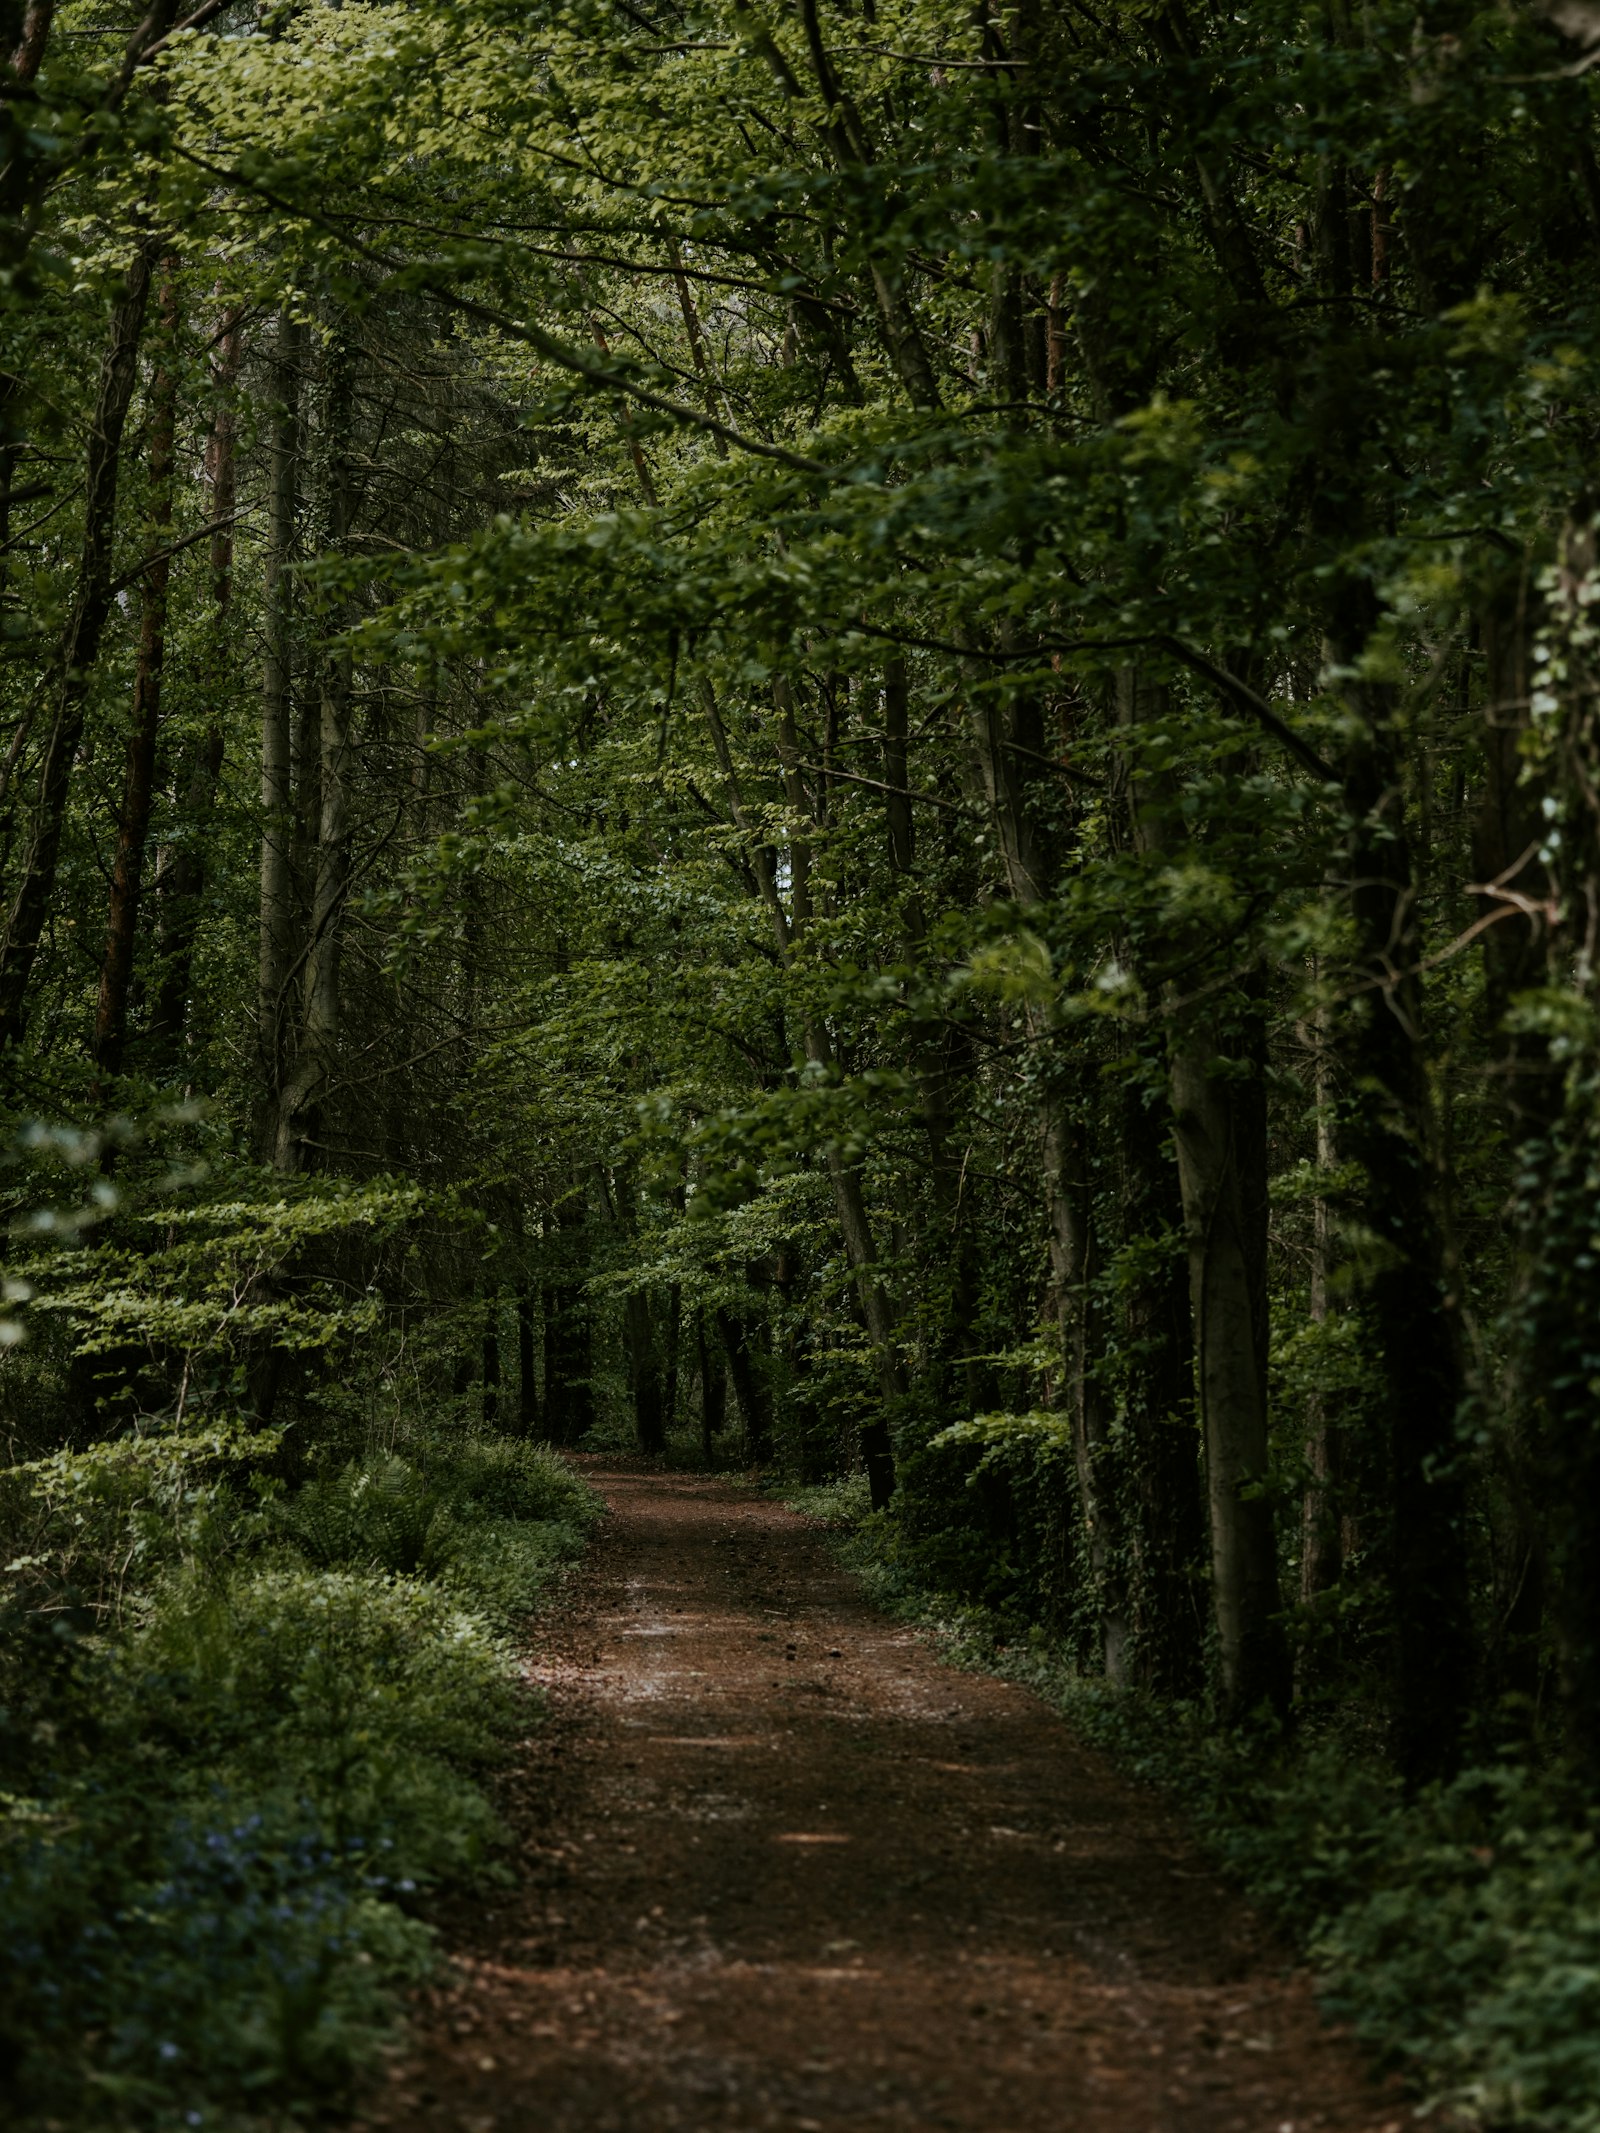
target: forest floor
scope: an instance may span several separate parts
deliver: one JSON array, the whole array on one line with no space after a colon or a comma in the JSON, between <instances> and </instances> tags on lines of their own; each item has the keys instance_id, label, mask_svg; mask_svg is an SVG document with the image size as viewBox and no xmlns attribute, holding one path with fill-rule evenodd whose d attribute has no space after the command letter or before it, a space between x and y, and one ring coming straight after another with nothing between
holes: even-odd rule
<instances>
[{"instance_id":1,"label":"forest floor","mask_svg":"<svg viewBox=\"0 0 1600 2133\"><path fill-rule=\"evenodd\" d=\"M1409 2107L1365 2077L1357 2051L1319 2020L1307 1979L1235 1892L1209 1870L1164 1802L1124 1777L1023 1689L944 1665L922 1637L872 1609L815 1526L738 1485L589 1458L580 1463L612 1508L587 1562L540 1631L532 1673L549 1694L549 1716L508 1785L506 1805L520 1849L516 1884L442 1914L451 1961L419 2007L409 2043L357 2123L405 2133L625 2133L963 2129L969 2133L1401 2133Z\"/></svg>"}]
</instances>

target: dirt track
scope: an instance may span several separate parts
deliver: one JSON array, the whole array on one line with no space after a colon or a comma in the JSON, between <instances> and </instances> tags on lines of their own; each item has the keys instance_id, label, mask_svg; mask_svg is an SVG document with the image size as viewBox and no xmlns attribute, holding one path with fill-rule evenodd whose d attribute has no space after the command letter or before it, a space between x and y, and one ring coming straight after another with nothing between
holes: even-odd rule
<instances>
[{"instance_id":1,"label":"dirt track","mask_svg":"<svg viewBox=\"0 0 1600 2133\"><path fill-rule=\"evenodd\" d=\"M510 1806L524 1845L520 1887L447 1919L459 1961L420 2019L415 2046L360 2121L410 2133L723 2133L949 2128L987 2133L1401 2133L1406 2107L1365 2081L1354 2053L1320 2025L1307 1988L1235 1894L1205 1869L1170 1818L1021 1689L944 1667L916 1637L870 1609L816 1531L778 1507L725 1484L585 1462L614 1511L568 1603L550 1624L537 1668L553 1708L515 1782Z\"/></svg>"}]
</instances>

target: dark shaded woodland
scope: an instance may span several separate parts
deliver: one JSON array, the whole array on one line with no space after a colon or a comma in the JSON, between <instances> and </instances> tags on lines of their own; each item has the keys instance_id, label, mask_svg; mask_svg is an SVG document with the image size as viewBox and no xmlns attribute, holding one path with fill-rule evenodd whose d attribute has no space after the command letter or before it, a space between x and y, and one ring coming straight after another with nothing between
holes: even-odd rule
<instances>
[{"instance_id":1,"label":"dark shaded woodland","mask_svg":"<svg viewBox=\"0 0 1600 2133\"><path fill-rule=\"evenodd\" d=\"M1485 2125L1600 2127L1592 1819L1600 1770L1600 657L1596 639L1600 189L1589 3L1344 7L818 0L101 7L13 0L0 25L0 1086L6 1167L0 1908L30 1981L0 2035L39 2110L87 2109L68 2038L91 2026L96 2105L151 2124L193 2092L242 2110L350 2080L422 1940L396 1889L477 1870L423 1841L495 1733L446 1663L442 1609L473 1608L482 1667L593 1508L547 1447L607 1447L839 1487L881 1577L1039 1661L1122 1744L1163 1736L1241 1870L1353 1987L1352 2011ZM422 1730L373 1764L306 1718L301 1787L258 1799L227 1747L251 1697L324 1715L345 1693L297 1643L323 1602L345 1609L357 1676ZM197 1944L216 1835L249 1902L294 1912L270 2028L245 1944ZM170 1903L170 2004L236 2004L239 2038L211 2064L106 1921ZM357 1983L316 1952L323 1896L375 1960ZM234 1649L250 1622L291 1674L257 1679Z\"/></svg>"}]
</instances>

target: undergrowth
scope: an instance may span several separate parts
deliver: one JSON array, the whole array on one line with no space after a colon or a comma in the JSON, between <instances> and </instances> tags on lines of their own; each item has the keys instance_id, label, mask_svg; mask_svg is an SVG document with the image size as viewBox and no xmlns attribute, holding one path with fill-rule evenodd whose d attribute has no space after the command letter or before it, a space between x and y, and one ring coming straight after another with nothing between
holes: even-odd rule
<instances>
[{"instance_id":1,"label":"undergrowth","mask_svg":"<svg viewBox=\"0 0 1600 2133\"><path fill-rule=\"evenodd\" d=\"M861 1477L816 1488L786 1490L785 1502L830 1526L845 1558L881 1606L936 1633L947 1658L1023 1684L1063 1713L1080 1734L1180 1803L1204 1846L1312 1961L1328 2014L1348 2023L1382 2066L1405 2072L1428 2107L1497 2133L1600 2133L1600 1845L1594 1820L1578 1819L1550 1776L1513 1763L1489 1762L1410 1799L1379 1759L1338 1738L1218 1736L1195 1709L1162 1703L1085 1676L1056 1639L971 1606L954 1606L908 1574L892 1514L870 1514Z\"/></svg>"},{"instance_id":2,"label":"undergrowth","mask_svg":"<svg viewBox=\"0 0 1600 2133\"><path fill-rule=\"evenodd\" d=\"M496 1875L500 1832L483 1780L535 1711L516 1674L509 1634L598 1513L597 1499L557 1456L517 1440L448 1433L310 1472L293 1490L271 1480L276 1443L219 1432L209 1445L123 1440L0 1475L0 1545L6 1549L0 1640L0 2086L24 2121L99 2128L257 2125L342 2101L392 2025L398 1989L426 1972L433 1937L418 1909L430 1890Z\"/></svg>"}]
</instances>

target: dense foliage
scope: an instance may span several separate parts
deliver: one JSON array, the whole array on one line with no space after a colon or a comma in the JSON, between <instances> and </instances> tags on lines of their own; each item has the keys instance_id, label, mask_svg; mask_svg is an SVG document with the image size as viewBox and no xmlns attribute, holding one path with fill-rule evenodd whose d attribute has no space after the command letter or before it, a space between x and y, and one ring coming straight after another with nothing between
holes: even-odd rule
<instances>
[{"instance_id":1,"label":"dense foliage","mask_svg":"<svg viewBox=\"0 0 1600 2133\"><path fill-rule=\"evenodd\" d=\"M535 1718L507 1638L592 1521L595 1502L562 1462L527 1442L451 1430L446 1419L395 1450L323 1467L291 1494L270 1473L282 1445L261 1435L127 1438L13 1468L7 1477L6 1528L26 1531L31 1552L10 1561L0 1674L5 1824L0 1859L0 2056L10 2103L54 2121L196 2123L345 2091L391 2027L396 1988L426 1973L434 1936L416 1909L430 1891L499 1872L500 1827L482 1782L509 1742ZM111 1568L118 1585L91 1594L85 1574Z\"/></svg>"},{"instance_id":2,"label":"dense foliage","mask_svg":"<svg viewBox=\"0 0 1600 2133\"><path fill-rule=\"evenodd\" d=\"M1257 1804L1288 1845L1328 1769L1357 1768L1396 1904L1450 1932L1474 1858L1516 1814L1545 1897L1517 1948L1547 1934L1568 1982L1538 2080L1487 2075L1468 2045L1446 2083L1487 2120L1591 2123L1600 2075L1561 2040L1593 2026L1591 1816L1600 1768L1600 940L1600 702L1594 478L1600 217L1590 0L1254 7L920 0L469 0L419 6L12 0L0 25L0 622L0 1025L8 1131L6 1626L28 1694L99 1712L104 1737L29 1705L5 1841L41 1917L111 1859L63 1800L148 1722L229 1783L229 1728L257 1696L310 1716L292 1760L321 1816L322 1723L407 1652L405 1767L455 1773L484 1748L453 1716L478 1631L428 1674L451 1594L503 1625L531 1590L528 1545L473 1430L866 1477L898 1575L1046 1637L1076 1677L1189 1708L1199 1738L1267 1737ZM143 1907L206 1918L196 1802L180 1778L122 1866ZM208 1823L242 1888L289 1890L321 1823L250 1801ZM316 1606L349 1623L349 1671L335 1688L286 1630L283 1682L252 1673L252 1628ZM1541 1992L1512 1974L1479 2027L1521 2043ZM1379 1931L1287 1875L1308 1928L1337 1914L1355 1968ZM359 1830L409 1813L369 1772ZM1476 1987L1417 2020L1455 2038ZM326 1901L364 1907L366 1853Z\"/></svg>"}]
</instances>

